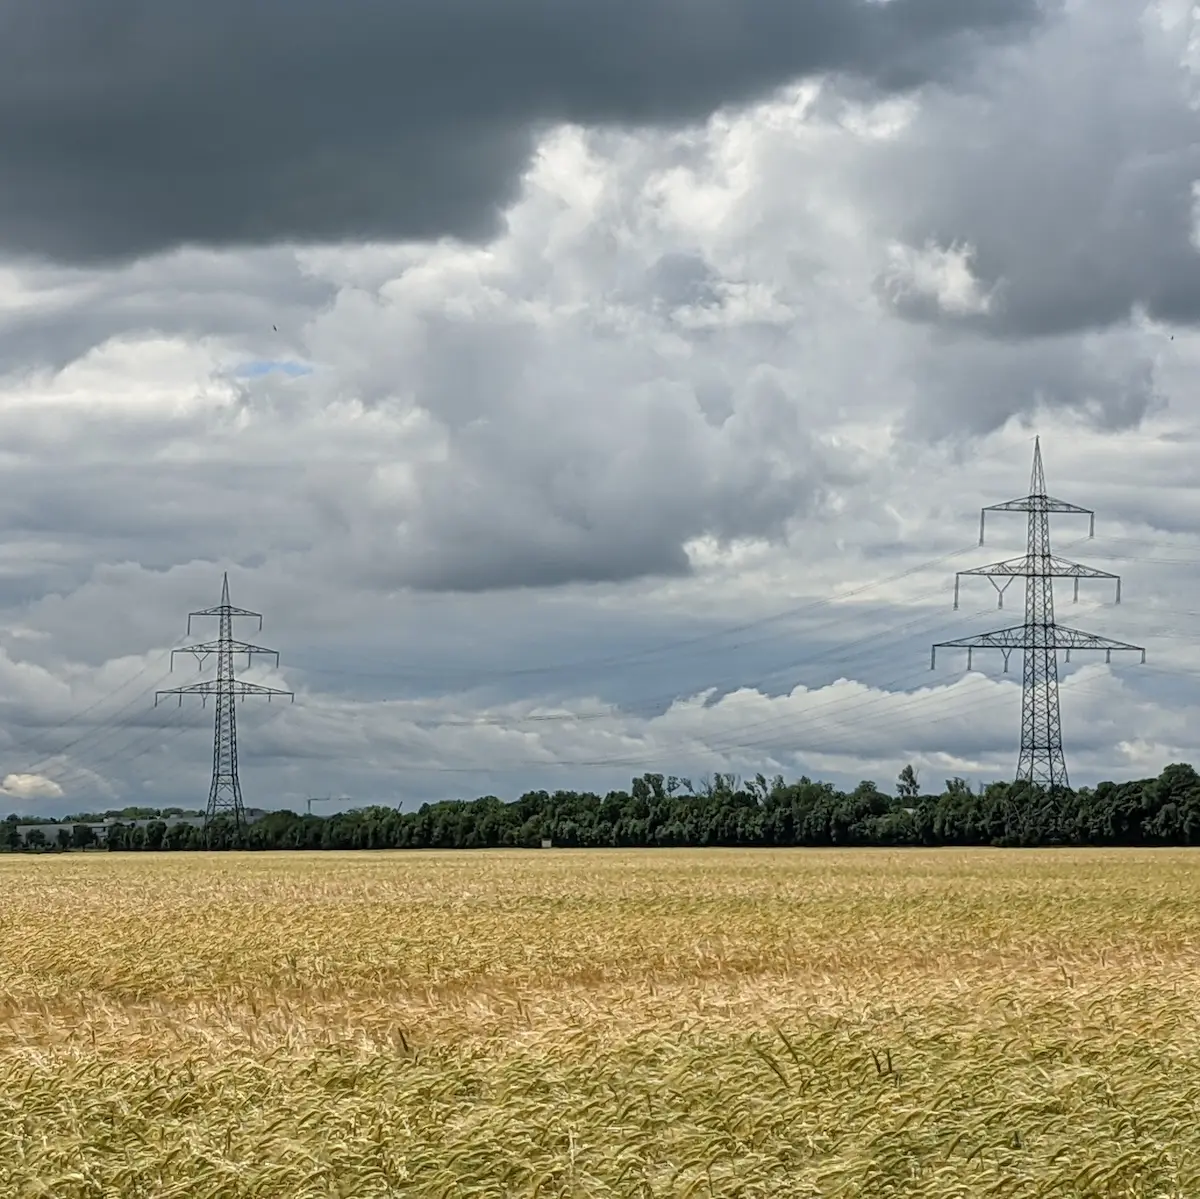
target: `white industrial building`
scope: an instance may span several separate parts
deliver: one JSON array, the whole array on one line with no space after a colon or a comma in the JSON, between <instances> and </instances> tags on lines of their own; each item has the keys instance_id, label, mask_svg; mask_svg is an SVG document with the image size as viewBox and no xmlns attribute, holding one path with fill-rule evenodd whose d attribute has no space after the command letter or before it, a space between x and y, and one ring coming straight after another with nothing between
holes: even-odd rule
<instances>
[{"instance_id":1,"label":"white industrial building","mask_svg":"<svg viewBox=\"0 0 1200 1199\"><path fill-rule=\"evenodd\" d=\"M202 827L205 821L204 815L173 815L166 817L128 819L110 818L101 823L85 822L86 826L91 829L97 843L104 843L107 838L108 829L116 823L126 827L146 827L158 821L165 823L168 829L180 824ZM59 830L64 829L70 834L74 828L75 823L60 823L38 822L34 823L19 823L15 826L22 842L26 842L30 832L39 829L47 844L56 844ZM245 811L246 823L254 823L268 814L266 810L248 807ZM0 835L5 829L5 823L0 823Z\"/></svg>"}]
</instances>

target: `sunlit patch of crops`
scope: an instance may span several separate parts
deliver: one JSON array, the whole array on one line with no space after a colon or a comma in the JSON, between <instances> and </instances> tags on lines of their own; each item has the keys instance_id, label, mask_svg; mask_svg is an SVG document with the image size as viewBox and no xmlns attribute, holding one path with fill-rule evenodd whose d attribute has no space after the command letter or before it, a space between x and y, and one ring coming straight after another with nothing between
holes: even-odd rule
<instances>
[{"instance_id":1,"label":"sunlit patch of crops","mask_svg":"<svg viewBox=\"0 0 1200 1199\"><path fill-rule=\"evenodd\" d=\"M535 852L530 853L0 856L0 1196L144 1196L771 1196L1200 1196L1200 857L1183 851L911 852Z\"/></svg>"}]
</instances>

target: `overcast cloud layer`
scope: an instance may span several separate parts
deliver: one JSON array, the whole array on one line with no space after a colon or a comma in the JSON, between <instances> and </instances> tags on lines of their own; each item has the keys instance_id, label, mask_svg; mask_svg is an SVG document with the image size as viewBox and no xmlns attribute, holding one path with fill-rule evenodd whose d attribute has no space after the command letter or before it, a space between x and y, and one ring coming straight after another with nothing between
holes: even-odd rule
<instances>
[{"instance_id":1,"label":"overcast cloud layer","mask_svg":"<svg viewBox=\"0 0 1200 1199\"><path fill-rule=\"evenodd\" d=\"M972 580L952 610L953 572L1021 552L1020 518L1000 518L975 548L978 508L1022 493L1038 431L1053 493L1099 510L1096 541L1080 521L1055 526L1057 551L1125 575L1122 605L1098 584L1060 596L1063 621L1148 647L1150 661L1064 667L1064 723L1073 782L1142 776L1200 754L1193 600L1200 507L1195 489L1198 275L1195 18L1187 5L1074 4L1040 13L1012 4L712 5L686 24L666 4L480 6L443 4L401 6L406 28L381 27L385 6L346 5L333 24L305 5L224 7L128 6L128 20L63 3L0 5L0 471L0 774L9 807L60 812L124 802L202 804L208 790L212 708L153 706L154 690L194 680L189 658L167 669L190 610L215 604L227 568L235 603L261 612L283 667L246 676L296 691L296 704L239 707L246 802L301 807L307 794L402 802L540 787L622 785L645 768L695 777L718 770L890 781L908 760L934 785L957 773L978 781L1012 773L1019 725L1019 670L946 653L930 671L929 644L1020 620L1020 593Z\"/></svg>"},{"instance_id":2,"label":"overcast cloud layer","mask_svg":"<svg viewBox=\"0 0 1200 1199\"><path fill-rule=\"evenodd\" d=\"M5 0L0 6L0 246L70 261L132 256L185 244L222 245L294 240L476 238L493 233L502 207L513 198L538 131L561 122L653 125L701 120L723 105L751 101L799 77L838 72L888 91L956 77L989 42L1021 35L1039 18L1037 0L643 0L406 0L402 3L344 0L333 9L318 0L109 0Z\"/></svg>"}]
</instances>

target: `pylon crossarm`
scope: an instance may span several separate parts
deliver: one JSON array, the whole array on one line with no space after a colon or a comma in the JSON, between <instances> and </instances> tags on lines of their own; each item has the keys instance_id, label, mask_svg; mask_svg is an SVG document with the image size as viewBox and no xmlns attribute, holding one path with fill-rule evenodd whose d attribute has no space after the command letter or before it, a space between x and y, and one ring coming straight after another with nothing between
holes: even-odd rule
<instances>
[{"instance_id":1,"label":"pylon crossarm","mask_svg":"<svg viewBox=\"0 0 1200 1199\"><path fill-rule=\"evenodd\" d=\"M1143 647L1059 625L1045 627L1022 625L935 644L934 648L1048 649L1133 651L1145 654Z\"/></svg>"},{"instance_id":2,"label":"pylon crossarm","mask_svg":"<svg viewBox=\"0 0 1200 1199\"><path fill-rule=\"evenodd\" d=\"M1115 603L1121 603L1121 579L1119 575L1051 555L1036 558L1028 554L975 568L969 568L955 573L954 608L958 609L961 580L964 576L985 577L992 581L1000 595L999 607L1003 607L1003 592L1014 578L1022 577L1028 579L1051 578L1074 579L1074 600L1079 601L1079 579L1102 579L1115 581ZM995 583L996 577L1007 580L1002 587Z\"/></svg>"},{"instance_id":3,"label":"pylon crossarm","mask_svg":"<svg viewBox=\"0 0 1200 1199\"><path fill-rule=\"evenodd\" d=\"M257 619L259 630L263 628L263 619L262 614L228 605L219 605L212 608L189 613L187 619L188 634L190 635L192 619L212 617L218 618L233 617L243 617Z\"/></svg>"},{"instance_id":4,"label":"pylon crossarm","mask_svg":"<svg viewBox=\"0 0 1200 1199\"><path fill-rule=\"evenodd\" d=\"M1007 671L1011 652L1024 645L1026 626L1022 625L976 636L957 639L935 644L931 647L930 669L936 669L936 651L940 648L962 648L967 650L967 670L971 671L973 664L973 650L981 648L993 648L1002 651L1005 672Z\"/></svg>"},{"instance_id":5,"label":"pylon crossarm","mask_svg":"<svg viewBox=\"0 0 1200 1199\"><path fill-rule=\"evenodd\" d=\"M1118 579L1119 575L1051 555L1044 559L1032 560L1028 554L1011 559L957 572L961 576L1047 577L1110 579Z\"/></svg>"},{"instance_id":6,"label":"pylon crossarm","mask_svg":"<svg viewBox=\"0 0 1200 1199\"><path fill-rule=\"evenodd\" d=\"M1047 559L1049 567L1048 573L1055 577L1106 579L1119 580L1120 576L1115 573L1102 570L1062 558L1056 555L1050 554Z\"/></svg>"},{"instance_id":7,"label":"pylon crossarm","mask_svg":"<svg viewBox=\"0 0 1200 1199\"><path fill-rule=\"evenodd\" d=\"M982 508L980 515L980 527L979 544L984 545L985 523L986 514L990 512L1011 512L1089 515L1089 537L1094 537L1095 529L1095 511L1048 496L1035 494Z\"/></svg>"},{"instance_id":8,"label":"pylon crossarm","mask_svg":"<svg viewBox=\"0 0 1200 1199\"><path fill-rule=\"evenodd\" d=\"M1057 625L1052 629L1053 637L1050 647L1066 651L1066 661L1070 662L1070 653L1077 650L1105 652L1107 662L1111 661L1112 652L1135 652L1140 654L1142 664L1146 662L1146 651L1144 647L1089 633L1065 626Z\"/></svg>"},{"instance_id":9,"label":"pylon crossarm","mask_svg":"<svg viewBox=\"0 0 1200 1199\"><path fill-rule=\"evenodd\" d=\"M233 685L234 693L243 698L249 696L264 695L269 698L273 696L289 696L294 702L294 693L290 691L237 680L234 680Z\"/></svg>"},{"instance_id":10,"label":"pylon crossarm","mask_svg":"<svg viewBox=\"0 0 1200 1199\"><path fill-rule=\"evenodd\" d=\"M206 696L217 692L216 682L204 681L199 683L177 688L157 690L155 694L155 706L157 706L160 699L167 696L177 696L181 705L183 696L195 694Z\"/></svg>"},{"instance_id":11,"label":"pylon crossarm","mask_svg":"<svg viewBox=\"0 0 1200 1199\"><path fill-rule=\"evenodd\" d=\"M213 680L206 680L201 682L177 688L163 689L156 692L157 696L174 695L201 694L215 694L219 688L218 682Z\"/></svg>"},{"instance_id":12,"label":"pylon crossarm","mask_svg":"<svg viewBox=\"0 0 1200 1199\"><path fill-rule=\"evenodd\" d=\"M1052 513L1071 514L1094 516L1094 511L1050 496L1030 495L998 504L986 506L981 511L988 512L1014 512L1047 511Z\"/></svg>"},{"instance_id":13,"label":"pylon crossarm","mask_svg":"<svg viewBox=\"0 0 1200 1199\"><path fill-rule=\"evenodd\" d=\"M172 650L172 655L179 653L189 653L200 656L205 656L218 653L223 649L227 649L235 654L245 654L250 655L257 654L273 656L279 658L276 650L231 638L227 641L216 640L183 647Z\"/></svg>"},{"instance_id":14,"label":"pylon crossarm","mask_svg":"<svg viewBox=\"0 0 1200 1199\"><path fill-rule=\"evenodd\" d=\"M219 680L207 680L194 684L177 688L156 691L156 702L159 697L171 695L181 696L188 695L218 695L232 687L234 692L240 696L261 695L294 697L294 693L290 691L252 683L235 678L230 685Z\"/></svg>"},{"instance_id":15,"label":"pylon crossarm","mask_svg":"<svg viewBox=\"0 0 1200 1199\"><path fill-rule=\"evenodd\" d=\"M1054 647L1064 649L1106 649L1145 652L1143 647L1090 633L1063 625L1055 625L1052 630Z\"/></svg>"},{"instance_id":16,"label":"pylon crossarm","mask_svg":"<svg viewBox=\"0 0 1200 1199\"><path fill-rule=\"evenodd\" d=\"M1009 656L1014 650L1065 650L1068 662L1072 651L1104 651L1109 662L1113 652L1138 652L1144 664L1146 660L1146 652L1144 647L1058 625L1046 627L1022 625L936 644L931 648L931 670L936 666L936 649L956 648L968 650L968 669L971 669L973 651L979 649L996 649L1003 653L1007 671Z\"/></svg>"},{"instance_id":17,"label":"pylon crossarm","mask_svg":"<svg viewBox=\"0 0 1200 1199\"><path fill-rule=\"evenodd\" d=\"M1026 625L1020 625L1012 627L935 644L933 648L1003 648L1012 649L1025 648L1028 641Z\"/></svg>"},{"instance_id":18,"label":"pylon crossarm","mask_svg":"<svg viewBox=\"0 0 1200 1199\"><path fill-rule=\"evenodd\" d=\"M235 607L231 604L217 604L217 607L206 607L198 612L188 612L187 616L251 616L258 621L263 621L263 612L252 612L246 607Z\"/></svg>"}]
</instances>

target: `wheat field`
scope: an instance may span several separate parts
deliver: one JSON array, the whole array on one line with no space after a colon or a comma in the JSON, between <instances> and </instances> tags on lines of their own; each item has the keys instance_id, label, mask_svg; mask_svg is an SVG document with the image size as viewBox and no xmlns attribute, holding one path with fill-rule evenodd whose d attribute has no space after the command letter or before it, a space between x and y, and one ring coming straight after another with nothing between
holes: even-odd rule
<instances>
[{"instance_id":1,"label":"wheat field","mask_svg":"<svg viewBox=\"0 0 1200 1199\"><path fill-rule=\"evenodd\" d=\"M1200 1184L1200 858L1188 852L536 851L531 852L0 856L0 1195L17 1197L392 1196L1198 1196Z\"/></svg>"}]
</instances>

